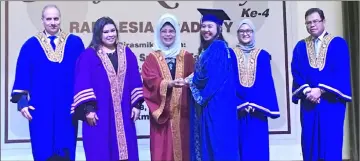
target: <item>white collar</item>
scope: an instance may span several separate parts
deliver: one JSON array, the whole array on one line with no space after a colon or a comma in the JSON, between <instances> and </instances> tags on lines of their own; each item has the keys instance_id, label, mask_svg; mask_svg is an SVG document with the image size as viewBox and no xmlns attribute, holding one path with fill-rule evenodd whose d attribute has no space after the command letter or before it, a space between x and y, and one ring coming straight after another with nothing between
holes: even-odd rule
<instances>
[{"instance_id":1,"label":"white collar","mask_svg":"<svg viewBox=\"0 0 360 161\"><path fill-rule=\"evenodd\" d=\"M47 37L52 36L52 35L48 33L45 29L44 32ZM61 30L60 28L59 31L54 35L53 36L59 37L58 36Z\"/></svg>"},{"instance_id":2,"label":"white collar","mask_svg":"<svg viewBox=\"0 0 360 161\"><path fill-rule=\"evenodd\" d=\"M319 40L322 41L323 41L323 39L325 35L327 32L324 30L322 34L319 36L318 37ZM312 38L315 39L315 37Z\"/></svg>"}]
</instances>

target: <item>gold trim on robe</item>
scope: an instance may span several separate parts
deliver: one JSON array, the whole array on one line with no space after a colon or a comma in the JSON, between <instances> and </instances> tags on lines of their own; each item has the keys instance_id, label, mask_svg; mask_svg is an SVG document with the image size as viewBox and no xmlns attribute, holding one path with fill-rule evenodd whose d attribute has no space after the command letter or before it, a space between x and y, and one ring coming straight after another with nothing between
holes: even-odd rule
<instances>
[{"instance_id":1,"label":"gold trim on robe","mask_svg":"<svg viewBox=\"0 0 360 161\"><path fill-rule=\"evenodd\" d=\"M100 49L97 54L100 58L103 65L105 69L110 83L112 99L113 107L115 118L115 123L117 142L119 153L119 160L127 160L128 158L128 151L125 131L124 126L122 110L121 104L122 100L124 84L125 77L127 69L126 54L125 46L121 44L117 44L118 62L118 72L116 73L115 69L106 53L103 53Z\"/></svg>"},{"instance_id":2,"label":"gold trim on robe","mask_svg":"<svg viewBox=\"0 0 360 161\"><path fill-rule=\"evenodd\" d=\"M161 115L163 112L165 106L166 100L166 95L169 81L164 79L164 80L161 81L160 86L160 92L161 102L159 108L157 108L153 113L152 111L152 115L155 119L157 123L161 124L165 122L158 122L160 121L159 119Z\"/></svg>"},{"instance_id":3,"label":"gold trim on robe","mask_svg":"<svg viewBox=\"0 0 360 161\"><path fill-rule=\"evenodd\" d=\"M56 47L55 52L53 49L51 45L47 39L48 39L45 33L41 32L40 32L34 36L38 39L38 40L46 55L49 61L61 63L64 57L64 54L67 38L71 35L60 30L58 38L59 42Z\"/></svg>"},{"instance_id":4,"label":"gold trim on robe","mask_svg":"<svg viewBox=\"0 0 360 161\"><path fill-rule=\"evenodd\" d=\"M309 64L312 68L318 68L320 72L321 71L324 69L326 62L327 51L330 43L333 39L335 37L330 34L326 34L328 35L325 35L321 44L321 45L318 56L316 56L315 47L315 45L313 41L313 37L312 36L308 36L308 37L304 39L306 44L307 56L308 56Z\"/></svg>"},{"instance_id":5,"label":"gold trim on robe","mask_svg":"<svg viewBox=\"0 0 360 161\"><path fill-rule=\"evenodd\" d=\"M172 91L170 103L170 121L172 132L173 147L174 159L176 161L182 161L182 156L181 133L180 128L181 110L181 106L180 102L182 93L182 88L172 88ZM152 53L155 57L159 65L163 79L164 79L161 83L161 84L166 84L166 86L162 86L160 87L160 93L162 97L161 100L161 104L159 108L155 111L154 111L152 115L156 118L159 118L162 113L163 112L166 100L166 92L164 98L162 94L165 90L163 88L167 88L167 84L169 83L162 83L164 82L168 82L172 80L171 74L168 66L162 53L158 52L153 52L155 53ZM184 72L185 50L181 50L179 55L177 56L176 61L176 70L175 79L182 78L184 78Z\"/></svg>"},{"instance_id":6,"label":"gold trim on robe","mask_svg":"<svg viewBox=\"0 0 360 161\"><path fill-rule=\"evenodd\" d=\"M252 87L254 84L256 79L257 61L258 56L261 50L262 49L257 49L257 48L251 51L248 59L245 58L245 54L238 48L233 48L234 51L236 56L238 69L240 84L245 87Z\"/></svg>"}]
</instances>

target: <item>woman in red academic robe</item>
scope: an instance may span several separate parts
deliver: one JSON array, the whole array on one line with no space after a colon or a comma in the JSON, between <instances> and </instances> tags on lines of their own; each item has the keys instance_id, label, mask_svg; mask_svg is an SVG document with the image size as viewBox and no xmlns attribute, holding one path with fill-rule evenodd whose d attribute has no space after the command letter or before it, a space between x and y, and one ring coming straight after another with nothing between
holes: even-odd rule
<instances>
[{"instance_id":1,"label":"woman in red academic robe","mask_svg":"<svg viewBox=\"0 0 360 161\"><path fill-rule=\"evenodd\" d=\"M189 116L188 93L189 89L184 80L188 76L193 72L194 60L191 54L181 48L180 31L179 24L175 16L168 14L164 14L159 20L154 33L154 51L148 55L142 67L143 87L145 101L150 111L150 141L151 159L154 161L181 161L190 160L189 155Z\"/></svg>"}]
</instances>

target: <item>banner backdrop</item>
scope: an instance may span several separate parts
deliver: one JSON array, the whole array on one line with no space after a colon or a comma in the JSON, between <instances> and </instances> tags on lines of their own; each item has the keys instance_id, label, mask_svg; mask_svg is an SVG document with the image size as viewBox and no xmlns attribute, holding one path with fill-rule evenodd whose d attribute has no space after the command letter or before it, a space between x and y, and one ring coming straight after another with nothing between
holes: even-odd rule
<instances>
[{"instance_id":1,"label":"banner backdrop","mask_svg":"<svg viewBox=\"0 0 360 161\"><path fill-rule=\"evenodd\" d=\"M281 113L281 118L274 120L270 120L270 130L272 134L291 134L291 121L290 116L294 116L290 110L289 91L289 80L287 44L285 2L277 1L180 1L150 1L146 2L136 1L77 1L71 2L47 1L29 1L25 2L19 1L5 2L5 42L4 43L5 53L5 108L1 109L5 117L5 127L4 129L5 143L28 142L29 136L28 126L27 122L17 110L16 105L9 102L9 98L14 79L15 67L19 51L22 45L27 39L43 29L41 21L41 12L43 7L48 4L56 4L60 8L62 17L62 30L75 34L81 37L86 47L89 43L92 36L92 25L99 18L103 16L108 16L112 18L118 26L120 33L120 40L128 45L137 55L140 68L146 56L150 52L153 45L153 31L157 21L160 16L165 13L170 13L176 15L180 22L182 45L185 49L196 54L199 43L199 21L201 17L196 8L220 8L225 10L232 20L224 23L223 30L224 37L232 47L238 42L236 32L239 23L242 19L247 18L251 19L254 23L256 27L256 39L257 47L264 48L271 54L272 58L271 64ZM146 104L143 105L140 120L136 122L137 132L139 138L147 138L149 134L149 112ZM259 97L266 97L266 93L259 93Z\"/></svg>"}]
</instances>

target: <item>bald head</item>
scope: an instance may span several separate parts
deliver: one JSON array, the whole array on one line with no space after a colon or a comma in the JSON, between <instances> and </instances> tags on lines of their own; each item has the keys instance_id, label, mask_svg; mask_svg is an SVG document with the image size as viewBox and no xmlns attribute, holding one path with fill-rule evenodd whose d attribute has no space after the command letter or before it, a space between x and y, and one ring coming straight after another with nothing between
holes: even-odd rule
<instances>
[{"instance_id":1,"label":"bald head","mask_svg":"<svg viewBox=\"0 0 360 161\"><path fill-rule=\"evenodd\" d=\"M60 18L61 16L59 8L55 5L47 5L43 8L42 15L42 21L46 32L51 35L54 35L59 32L60 28L60 24L61 22Z\"/></svg>"}]
</instances>

